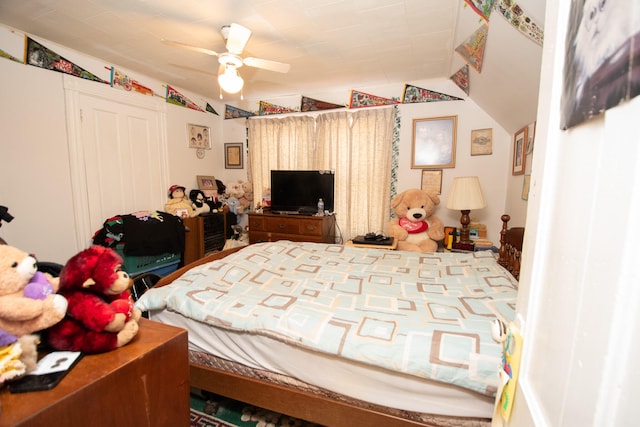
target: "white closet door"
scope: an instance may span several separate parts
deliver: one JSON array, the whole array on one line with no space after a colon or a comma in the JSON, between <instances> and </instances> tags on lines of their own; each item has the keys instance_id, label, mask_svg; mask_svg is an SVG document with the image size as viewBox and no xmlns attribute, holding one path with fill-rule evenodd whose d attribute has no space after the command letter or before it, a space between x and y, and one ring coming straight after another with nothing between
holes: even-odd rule
<instances>
[{"instance_id":1,"label":"white closet door","mask_svg":"<svg viewBox=\"0 0 640 427\"><path fill-rule=\"evenodd\" d=\"M89 92L81 89L67 92L67 100L72 97L68 112L72 118L75 138L71 138L72 167L72 175L78 227L78 238L88 244L94 232L101 227L106 218L120 214L125 214L143 210L162 210L166 200L167 174L164 109L155 99L106 87L95 88L88 86ZM79 86L74 82L74 90Z\"/></svg>"}]
</instances>

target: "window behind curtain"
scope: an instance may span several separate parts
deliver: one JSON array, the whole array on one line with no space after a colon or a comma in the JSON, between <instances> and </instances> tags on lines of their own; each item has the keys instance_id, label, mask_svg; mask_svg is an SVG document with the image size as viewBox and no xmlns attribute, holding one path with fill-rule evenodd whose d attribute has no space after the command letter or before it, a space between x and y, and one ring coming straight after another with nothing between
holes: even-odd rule
<instances>
[{"instance_id":1,"label":"window behind curtain","mask_svg":"<svg viewBox=\"0 0 640 427\"><path fill-rule=\"evenodd\" d=\"M344 241L366 232L384 230L389 219L389 206L391 182L392 150L396 110L392 107L321 113L315 117L307 114L282 118L251 118L248 122L249 176L253 184L256 197L260 200L264 189L270 187L270 170L275 169L330 169L336 172L335 191L335 204L336 220Z\"/></svg>"}]
</instances>

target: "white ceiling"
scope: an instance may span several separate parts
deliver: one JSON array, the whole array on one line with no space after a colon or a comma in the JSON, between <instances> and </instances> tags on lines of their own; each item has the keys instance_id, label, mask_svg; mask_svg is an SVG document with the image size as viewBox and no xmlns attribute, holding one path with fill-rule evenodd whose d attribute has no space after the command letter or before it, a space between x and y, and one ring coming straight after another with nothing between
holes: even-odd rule
<instances>
[{"instance_id":1,"label":"white ceiling","mask_svg":"<svg viewBox=\"0 0 640 427\"><path fill-rule=\"evenodd\" d=\"M220 93L215 78L218 68L217 58L160 43L163 38L222 52L225 44L219 30L224 25L236 22L254 31L242 55L290 63L291 71L286 75L244 66L239 70L245 81L244 97L267 100L287 95L310 95L328 89L345 89L348 104L348 90L397 84L399 97L405 83L436 79L447 79L466 63L454 50L481 25L479 17L460 0L235 0L0 0L0 22L30 35L51 41L214 100ZM471 70L469 96L509 131L514 131L535 119L542 49L511 26L495 11L491 17L482 73ZM519 0L519 4L537 22L543 25L545 1Z\"/></svg>"}]
</instances>

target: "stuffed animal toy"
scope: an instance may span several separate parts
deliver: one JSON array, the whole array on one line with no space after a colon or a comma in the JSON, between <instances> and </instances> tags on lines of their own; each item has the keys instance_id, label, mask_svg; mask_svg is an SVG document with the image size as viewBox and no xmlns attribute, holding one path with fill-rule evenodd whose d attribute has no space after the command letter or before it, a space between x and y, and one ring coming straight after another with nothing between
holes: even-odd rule
<instances>
[{"instance_id":1,"label":"stuffed animal toy","mask_svg":"<svg viewBox=\"0 0 640 427\"><path fill-rule=\"evenodd\" d=\"M28 284L24 287L24 294L27 298L43 300L49 295L54 294L58 287L58 278L53 279L48 277L43 273L37 270L36 272ZM54 282L56 286L54 287Z\"/></svg>"},{"instance_id":2,"label":"stuffed animal toy","mask_svg":"<svg viewBox=\"0 0 640 427\"><path fill-rule=\"evenodd\" d=\"M230 212L234 213L235 214L239 214L239 201L237 198L233 197L228 197L226 200L226 204L228 207Z\"/></svg>"},{"instance_id":3,"label":"stuffed animal toy","mask_svg":"<svg viewBox=\"0 0 640 427\"><path fill-rule=\"evenodd\" d=\"M127 273L121 270L122 258L111 248L96 245L82 251L74 256L66 263L61 272L59 293L67 298L69 305L65 318L47 330L47 344L58 350L81 351L87 353L98 353L110 351L129 343L138 332L138 321L142 313L134 308L134 302L129 290L133 282Z\"/></svg>"},{"instance_id":4,"label":"stuffed animal toy","mask_svg":"<svg viewBox=\"0 0 640 427\"><path fill-rule=\"evenodd\" d=\"M220 180L216 180L216 188L214 189L210 188L201 190L203 193L205 199L205 203L209 206L211 212L214 213L220 212L224 204L224 195L226 190L226 186Z\"/></svg>"},{"instance_id":5,"label":"stuffed animal toy","mask_svg":"<svg viewBox=\"0 0 640 427\"><path fill-rule=\"evenodd\" d=\"M388 223L387 234L394 237L398 242L398 250L404 250L422 252L435 252L438 248L438 241L444 239L444 223L434 214L436 207L440 202L439 196L417 189L409 189L392 198L391 205L396 217Z\"/></svg>"},{"instance_id":6,"label":"stuffed animal toy","mask_svg":"<svg viewBox=\"0 0 640 427\"><path fill-rule=\"evenodd\" d=\"M0 346L0 386L8 381L16 379L27 373L31 372L36 368L37 362L37 346L40 338L36 335L26 335L16 339L17 338L13 337L14 341L9 344Z\"/></svg>"},{"instance_id":7,"label":"stuffed animal toy","mask_svg":"<svg viewBox=\"0 0 640 427\"><path fill-rule=\"evenodd\" d=\"M37 346L40 338L37 333L55 324L64 318L67 307L67 300L60 295L55 294L58 282L37 271L37 262L34 257L12 246L0 245L0 383L16 378L34 369L37 361Z\"/></svg>"},{"instance_id":8,"label":"stuffed animal toy","mask_svg":"<svg viewBox=\"0 0 640 427\"><path fill-rule=\"evenodd\" d=\"M192 208L195 212L195 210L200 211L200 213L208 213L212 211L211 205L209 203L206 199L202 190L192 189L189 194L189 198L192 203Z\"/></svg>"},{"instance_id":9,"label":"stuffed animal toy","mask_svg":"<svg viewBox=\"0 0 640 427\"><path fill-rule=\"evenodd\" d=\"M250 181L242 182L243 195L240 199L240 204L245 206L244 210L249 210L254 199L253 185Z\"/></svg>"},{"instance_id":10,"label":"stuffed animal toy","mask_svg":"<svg viewBox=\"0 0 640 427\"><path fill-rule=\"evenodd\" d=\"M198 209L194 209L191 202L185 193L185 187L177 185L172 185L168 191L168 196L169 198L165 205L165 211L173 215L183 217L194 217L204 213L204 208Z\"/></svg>"},{"instance_id":11,"label":"stuffed animal toy","mask_svg":"<svg viewBox=\"0 0 640 427\"><path fill-rule=\"evenodd\" d=\"M253 187L251 183L239 179L237 182L232 182L227 188L228 199L236 199L237 203L234 210L230 205L231 211L237 214L242 214L246 213L250 210L251 202L253 199ZM227 204L229 204L229 200L227 200Z\"/></svg>"},{"instance_id":12,"label":"stuffed animal toy","mask_svg":"<svg viewBox=\"0 0 640 427\"><path fill-rule=\"evenodd\" d=\"M8 245L0 245L0 329L16 336L21 336L46 329L64 318L67 307L67 302L65 298L55 293L54 281L37 285L27 288L35 275L40 281L42 276L36 276L37 270L37 262L35 258L16 248ZM25 288L29 294L38 298L31 298L25 294Z\"/></svg>"}]
</instances>

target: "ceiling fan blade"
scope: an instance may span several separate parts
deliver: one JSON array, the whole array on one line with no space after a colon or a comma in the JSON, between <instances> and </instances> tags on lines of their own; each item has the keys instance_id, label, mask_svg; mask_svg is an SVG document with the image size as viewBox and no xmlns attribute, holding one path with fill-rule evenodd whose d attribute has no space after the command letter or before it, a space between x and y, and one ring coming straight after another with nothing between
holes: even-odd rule
<instances>
[{"instance_id":1,"label":"ceiling fan blade","mask_svg":"<svg viewBox=\"0 0 640 427\"><path fill-rule=\"evenodd\" d=\"M191 50L213 56L218 56L219 54L212 50L204 48L194 46L190 45L180 42L165 39L161 39L161 43L169 45L179 47Z\"/></svg>"},{"instance_id":2,"label":"ceiling fan blade","mask_svg":"<svg viewBox=\"0 0 640 427\"><path fill-rule=\"evenodd\" d=\"M252 33L249 29L238 24L232 23L230 26L226 47L229 52L238 55L240 55L244 49Z\"/></svg>"},{"instance_id":3,"label":"ceiling fan blade","mask_svg":"<svg viewBox=\"0 0 640 427\"><path fill-rule=\"evenodd\" d=\"M259 68L277 72L282 73L288 73L290 69L290 64L257 58L249 57L243 60L244 64L251 67Z\"/></svg>"}]
</instances>

